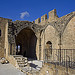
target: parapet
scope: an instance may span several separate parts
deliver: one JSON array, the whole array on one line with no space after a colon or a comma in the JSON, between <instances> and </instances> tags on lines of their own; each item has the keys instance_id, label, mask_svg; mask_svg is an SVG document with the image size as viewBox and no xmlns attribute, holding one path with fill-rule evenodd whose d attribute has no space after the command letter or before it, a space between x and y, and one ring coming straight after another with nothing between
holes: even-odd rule
<instances>
[{"instance_id":1,"label":"parapet","mask_svg":"<svg viewBox=\"0 0 75 75\"><path fill-rule=\"evenodd\" d=\"M46 14L42 16L41 15L41 19L39 18L35 20L35 24L41 24L41 25L48 21L49 22L56 20L57 20L58 16L57 17L56 9L53 10L48 13L49 18L47 18L47 14Z\"/></svg>"},{"instance_id":2,"label":"parapet","mask_svg":"<svg viewBox=\"0 0 75 75\"><path fill-rule=\"evenodd\" d=\"M40 18L39 18L35 20L35 24L41 23L40 22Z\"/></svg>"},{"instance_id":3,"label":"parapet","mask_svg":"<svg viewBox=\"0 0 75 75\"><path fill-rule=\"evenodd\" d=\"M41 18L41 22L45 22L47 19L47 14L43 15Z\"/></svg>"},{"instance_id":4,"label":"parapet","mask_svg":"<svg viewBox=\"0 0 75 75\"><path fill-rule=\"evenodd\" d=\"M48 13L49 15L49 19L47 20L51 21L56 20L58 17L56 11L56 9L53 10Z\"/></svg>"}]
</instances>

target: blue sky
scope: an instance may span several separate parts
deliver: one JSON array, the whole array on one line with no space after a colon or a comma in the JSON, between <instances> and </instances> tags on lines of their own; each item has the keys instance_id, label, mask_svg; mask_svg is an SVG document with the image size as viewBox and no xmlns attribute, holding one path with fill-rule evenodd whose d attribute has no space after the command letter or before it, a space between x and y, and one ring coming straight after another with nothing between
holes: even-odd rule
<instances>
[{"instance_id":1,"label":"blue sky","mask_svg":"<svg viewBox=\"0 0 75 75\"><path fill-rule=\"evenodd\" d=\"M54 9L58 10L57 11L57 15L60 17L65 15L71 12L75 11L75 0L0 0L0 17L12 19L13 21L18 20L24 20L33 21L38 18L45 14L48 14L48 12Z\"/></svg>"}]
</instances>

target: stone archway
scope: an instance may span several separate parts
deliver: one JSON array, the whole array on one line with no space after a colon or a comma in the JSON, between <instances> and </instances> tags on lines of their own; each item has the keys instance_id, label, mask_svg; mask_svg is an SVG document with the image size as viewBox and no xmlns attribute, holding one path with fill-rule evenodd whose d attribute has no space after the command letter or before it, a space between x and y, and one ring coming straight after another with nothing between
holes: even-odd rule
<instances>
[{"instance_id":1,"label":"stone archway","mask_svg":"<svg viewBox=\"0 0 75 75\"><path fill-rule=\"evenodd\" d=\"M18 55L22 55L29 58L36 59L37 59L36 54L36 49L37 37L36 37L34 32L30 29L29 28L25 28L21 30L17 35L15 39L16 43L16 54Z\"/></svg>"},{"instance_id":2,"label":"stone archway","mask_svg":"<svg viewBox=\"0 0 75 75\"><path fill-rule=\"evenodd\" d=\"M13 23L9 23L8 30L8 36L9 48L8 52L9 50L8 54L10 55L14 55L18 54L29 57L29 58L33 58L36 59L36 57L39 61L40 60L41 54L41 44L40 35L41 37L40 33L43 28L43 26L38 25L34 23L27 21L14 21ZM27 40L29 40L29 48L28 50L25 46L25 48L23 49L23 46L20 44L24 43L22 41L21 43L16 41L19 39L20 39L21 40L27 38L27 37L28 36L31 37L32 41L31 39L31 42L30 41L28 38ZM24 49L26 48L27 52L29 53L30 52L30 53L34 53L35 54L27 54L26 52L23 54ZM23 50L23 51L20 50L19 54L18 52L17 54L16 50L18 47ZM30 35L32 34L29 35L26 33L28 33L28 29L33 35L32 37ZM30 49L31 48L32 49L32 47L34 45L37 45L35 46L34 47L33 49L37 49L36 50L32 50L34 51L35 52L31 52L33 51L31 50ZM24 36L21 37L21 39L20 38L21 34L22 35L25 35L26 37L24 38L23 38ZM34 42L34 37L36 41L35 40L36 43L32 43L33 42ZM28 45L26 42L27 46L28 46ZM24 32L25 34L23 34ZM31 43L31 45L30 44ZM28 51L29 50L29 52Z\"/></svg>"}]
</instances>

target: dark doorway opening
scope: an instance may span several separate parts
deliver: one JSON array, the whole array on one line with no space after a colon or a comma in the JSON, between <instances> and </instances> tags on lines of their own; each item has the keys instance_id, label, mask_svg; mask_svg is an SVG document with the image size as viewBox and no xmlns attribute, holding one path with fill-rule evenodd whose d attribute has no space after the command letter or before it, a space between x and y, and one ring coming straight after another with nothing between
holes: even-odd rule
<instances>
[{"instance_id":1,"label":"dark doorway opening","mask_svg":"<svg viewBox=\"0 0 75 75\"><path fill-rule=\"evenodd\" d=\"M52 45L51 41L48 41L46 44L45 55L45 59L48 61L50 61L52 54Z\"/></svg>"},{"instance_id":2,"label":"dark doorway opening","mask_svg":"<svg viewBox=\"0 0 75 75\"><path fill-rule=\"evenodd\" d=\"M28 28L24 28L26 29L23 29L17 34L16 39L16 54L19 55L24 55L22 56L26 57L34 59L37 59L36 54L36 49L37 37L36 37L34 32L30 29Z\"/></svg>"}]
</instances>

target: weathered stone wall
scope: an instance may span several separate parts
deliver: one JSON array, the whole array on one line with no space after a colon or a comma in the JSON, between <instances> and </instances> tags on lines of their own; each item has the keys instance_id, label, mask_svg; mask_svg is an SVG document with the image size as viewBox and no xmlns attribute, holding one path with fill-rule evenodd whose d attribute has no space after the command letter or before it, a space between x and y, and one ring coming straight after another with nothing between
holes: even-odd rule
<instances>
[{"instance_id":1,"label":"weathered stone wall","mask_svg":"<svg viewBox=\"0 0 75 75\"><path fill-rule=\"evenodd\" d=\"M45 46L47 42L50 41L51 41L52 45L52 49L58 49L58 38L56 29L52 26L48 25L46 29L45 30Z\"/></svg>"},{"instance_id":2,"label":"weathered stone wall","mask_svg":"<svg viewBox=\"0 0 75 75\"><path fill-rule=\"evenodd\" d=\"M55 9L49 12L49 18L47 18L47 14L43 15L40 20L40 18L39 18L35 20L35 23L39 25L43 26L43 30L45 30L45 32L42 32L41 37L41 59L43 59L45 54L45 50L44 52L45 48L46 42L51 41L52 43L52 49L60 49L61 48L62 49L75 49L75 40L74 42L75 38L75 25L74 27L75 23L74 25L75 19L72 20L72 19L75 15L75 12L70 13L62 17L58 18L57 13L56 15L56 10ZM71 51L73 50L68 51L66 50L65 53L66 54L67 53L68 54L69 53L72 57L72 59L75 58L73 57L75 52L73 51L75 50ZM53 53L52 53L54 57L53 58L55 61L57 56L58 57L59 52L58 51L53 51ZM61 56L63 59L63 55L65 59L66 55L64 55L64 51L65 50L61 51Z\"/></svg>"},{"instance_id":3,"label":"weathered stone wall","mask_svg":"<svg viewBox=\"0 0 75 75\"><path fill-rule=\"evenodd\" d=\"M53 50L54 49L59 49L58 43L59 45L59 39L57 33L58 35L58 33L54 27L49 25L48 25L46 29L45 30L45 34L44 32L45 36L44 35L45 39L44 43L45 41L44 45L45 43L45 45L42 46L45 46L44 50L45 48L46 50L46 43L49 41L52 43L52 56L51 60L56 60L57 57L55 56L56 54L56 50ZM43 54L44 54L44 53L43 52Z\"/></svg>"},{"instance_id":4,"label":"weathered stone wall","mask_svg":"<svg viewBox=\"0 0 75 75\"><path fill-rule=\"evenodd\" d=\"M67 25L62 36L62 49L75 49L75 16L74 19L73 17Z\"/></svg>"},{"instance_id":5,"label":"weathered stone wall","mask_svg":"<svg viewBox=\"0 0 75 75\"><path fill-rule=\"evenodd\" d=\"M67 52L67 55L70 59L69 59L71 61L72 60L72 61L75 61L75 17L72 18L67 25L64 31L63 35L62 34L61 43L63 44L61 45L62 49L71 49L71 50L67 50L66 52ZM72 50L73 49L73 50Z\"/></svg>"}]
</instances>

